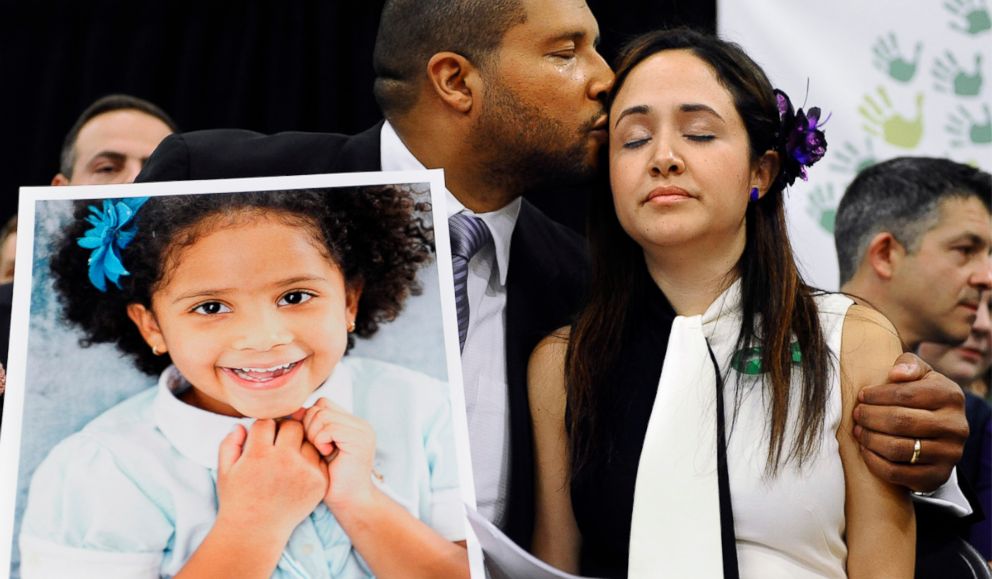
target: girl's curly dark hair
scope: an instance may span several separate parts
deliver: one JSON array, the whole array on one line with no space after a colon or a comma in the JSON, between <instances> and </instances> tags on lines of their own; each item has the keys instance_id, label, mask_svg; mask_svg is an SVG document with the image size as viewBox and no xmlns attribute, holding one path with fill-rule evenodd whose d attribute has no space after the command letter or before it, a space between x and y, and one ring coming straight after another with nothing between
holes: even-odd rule
<instances>
[{"instance_id":1,"label":"girl's curly dark hair","mask_svg":"<svg viewBox=\"0 0 992 579\"><path fill-rule=\"evenodd\" d=\"M382 322L393 320L400 312L407 295L419 295L421 288L415 278L417 270L429 260L434 248L433 230L416 212L429 210L429 203L415 201L413 192L398 185L328 189L205 194L152 197L139 210L136 217L137 232L132 242L122 251L122 260L130 275L120 278L120 288L110 284L105 294L92 285L87 276L90 251L78 246L77 241L91 225L85 221L89 207L100 201L76 201L73 221L56 241L50 267L66 320L84 331L79 345L86 347L95 343L113 343L124 353L132 357L139 370L155 376L172 363L168 355L154 356L125 310L131 302L151 308L151 296L168 275L181 251L214 227L234 224L256 213L308 228L330 257L340 268L348 285L361 284L355 333L362 338L375 334ZM353 346L353 337L349 335L348 350Z\"/></svg>"}]
</instances>

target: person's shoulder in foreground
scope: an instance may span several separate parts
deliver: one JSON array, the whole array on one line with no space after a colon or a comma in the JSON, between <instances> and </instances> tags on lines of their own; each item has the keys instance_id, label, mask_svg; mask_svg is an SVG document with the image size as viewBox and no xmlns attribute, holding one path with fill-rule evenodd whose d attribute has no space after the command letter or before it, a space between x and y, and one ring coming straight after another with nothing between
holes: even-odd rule
<instances>
[{"instance_id":1,"label":"person's shoulder in foreground","mask_svg":"<svg viewBox=\"0 0 992 579\"><path fill-rule=\"evenodd\" d=\"M378 137L381 123L355 136L327 133L305 132L286 132L267 135L243 129L215 129L172 134L156 148L135 182L151 182L312 174L365 170L372 171L379 169Z\"/></svg>"}]
</instances>

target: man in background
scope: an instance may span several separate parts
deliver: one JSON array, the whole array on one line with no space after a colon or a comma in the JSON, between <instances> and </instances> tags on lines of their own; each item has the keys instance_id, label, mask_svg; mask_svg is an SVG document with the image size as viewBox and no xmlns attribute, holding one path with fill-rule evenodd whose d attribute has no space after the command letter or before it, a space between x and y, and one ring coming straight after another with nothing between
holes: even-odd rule
<instances>
[{"instance_id":1,"label":"man in background","mask_svg":"<svg viewBox=\"0 0 992 579\"><path fill-rule=\"evenodd\" d=\"M17 231L17 216L15 215L4 224L0 231L0 284L9 283L13 281Z\"/></svg>"},{"instance_id":2,"label":"man in background","mask_svg":"<svg viewBox=\"0 0 992 579\"><path fill-rule=\"evenodd\" d=\"M906 350L913 351L924 341L958 344L967 338L976 318L982 292L992 288L992 268L988 259L990 248L990 175L975 168L944 159L917 157L900 157L870 167L858 175L848 188L838 208L835 242L839 257L842 289L862 298L882 311L895 325Z\"/></svg>"},{"instance_id":3,"label":"man in background","mask_svg":"<svg viewBox=\"0 0 992 579\"><path fill-rule=\"evenodd\" d=\"M155 104L133 96L120 94L101 97L84 110L66 135L61 152L59 172L52 178L51 185L85 185L126 183L133 182L151 153L166 136L178 129L172 119Z\"/></svg>"},{"instance_id":4,"label":"man in background","mask_svg":"<svg viewBox=\"0 0 992 579\"><path fill-rule=\"evenodd\" d=\"M902 156L864 169L848 187L838 207L835 236L843 291L863 299L884 314L894 325L906 351L914 351L925 341L956 345L967 339L992 288L990 213L992 176L972 167L944 159ZM962 534L973 517L955 518L945 509L935 509L917 502L918 532L917 577L954 577L958 558L945 550L952 531ZM910 447L903 441L884 441L909 464L925 463L934 449L930 440L920 437ZM967 569L960 570L961 576L970 576Z\"/></svg>"},{"instance_id":5,"label":"man in background","mask_svg":"<svg viewBox=\"0 0 992 579\"><path fill-rule=\"evenodd\" d=\"M12 286L15 257L14 253L16 241L17 225L17 217L13 216L0 231L0 366L6 368L9 348L9 333L12 298ZM0 389L0 399L2 399L2 389Z\"/></svg>"}]
</instances>

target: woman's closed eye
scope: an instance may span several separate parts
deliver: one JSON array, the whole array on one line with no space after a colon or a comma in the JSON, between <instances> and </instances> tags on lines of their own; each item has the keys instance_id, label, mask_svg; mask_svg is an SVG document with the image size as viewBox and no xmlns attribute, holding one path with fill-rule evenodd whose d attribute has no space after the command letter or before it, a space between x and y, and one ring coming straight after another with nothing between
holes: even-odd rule
<instances>
[{"instance_id":1,"label":"woman's closed eye","mask_svg":"<svg viewBox=\"0 0 992 579\"><path fill-rule=\"evenodd\" d=\"M635 130L626 135L623 136L622 141L622 147L626 149L636 149L650 142L652 138L652 134L643 130Z\"/></svg>"},{"instance_id":2,"label":"woman's closed eye","mask_svg":"<svg viewBox=\"0 0 992 579\"><path fill-rule=\"evenodd\" d=\"M298 305L306 302L314 298L316 294L312 292L304 290L294 290L284 294L278 301L278 305L283 306Z\"/></svg>"},{"instance_id":3,"label":"woman's closed eye","mask_svg":"<svg viewBox=\"0 0 992 579\"><path fill-rule=\"evenodd\" d=\"M714 140L716 137L712 134L700 134L687 134L683 136L688 140L694 142L708 142Z\"/></svg>"},{"instance_id":4,"label":"woman's closed eye","mask_svg":"<svg viewBox=\"0 0 992 579\"><path fill-rule=\"evenodd\" d=\"M233 309L220 302L212 301L200 304L193 308L191 311L198 314L210 316L211 315L216 315L226 313L230 313Z\"/></svg>"}]
</instances>

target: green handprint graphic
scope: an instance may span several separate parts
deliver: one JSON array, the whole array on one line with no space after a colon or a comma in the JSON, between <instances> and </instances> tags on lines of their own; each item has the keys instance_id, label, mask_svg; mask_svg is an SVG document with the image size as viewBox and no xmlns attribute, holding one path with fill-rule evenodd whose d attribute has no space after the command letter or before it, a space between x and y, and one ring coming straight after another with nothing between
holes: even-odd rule
<instances>
[{"instance_id":1,"label":"green handprint graphic","mask_svg":"<svg viewBox=\"0 0 992 579\"><path fill-rule=\"evenodd\" d=\"M950 22L950 27L954 30L974 36L992 28L992 20L985 5L985 0L949 0L943 3L945 9L956 19Z\"/></svg>"},{"instance_id":2,"label":"green handprint graphic","mask_svg":"<svg viewBox=\"0 0 992 579\"><path fill-rule=\"evenodd\" d=\"M858 111L866 122L863 126L864 130L871 135L884 137L885 141L895 146L908 149L913 149L919 144L923 133L923 126L922 109L924 93L918 93L916 99L916 115L914 119L908 119L893 111L893 105L884 87L879 86L877 90L881 105L869 94L864 96L864 104L858 107Z\"/></svg>"},{"instance_id":3,"label":"green handprint graphic","mask_svg":"<svg viewBox=\"0 0 992 579\"><path fill-rule=\"evenodd\" d=\"M974 73L966 72L950 51L946 51L944 57L936 59L932 73L935 80L935 89L941 92L949 92L953 89L953 93L959 96L974 96L979 94L981 89L983 80L981 72L981 65L982 57L981 53L976 53L974 60Z\"/></svg>"},{"instance_id":4,"label":"green handprint graphic","mask_svg":"<svg viewBox=\"0 0 992 579\"><path fill-rule=\"evenodd\" d=\"M833 163L829 166L832 171L850 174L856 174L877 162L873 149L873 142L870 138L866 138L864 150L860 151L851 142L846 142L841 145L839 149L832 152L833 157L832 159Z\"/></svg>"},{"instance_id":5,"label":"green handprint graphic","mask_svg":"<svg viewBox=\"0 0 992 579\"><path fill-rule=\"evenodd\" d=\"M992 143L992 115L988 104L984 104L983 109L985 116L984 122L978 122L964 107L959 105L957 113L952 112L948 119L948 123L945 128L952 138L951 144L955 147L960 147L968 145L987 145Z\"/></svg>"},{"instance_id":6,"label":"green handprint graphic","mask_svg":"<svg viewBox=\"0 0 992 579\"><path fill-rule=\"evenodd\" d=\"M838 204L833 184L829 183L814 188L809 195L809 203L807 207L807 213L822 229L828 233L833 234L835 227L836 209Z\"/></svg>"},{"instance_id":7,"label":"green handprint graphic","mask_svg":"<svg viewBox=\"0 0 992 579\"><path fill-rule=\"evenodd\" d=\"M916 72L922 49L922 43L916 42L913 59L909 60L901 55L895 34L890 32L887 37L879 37L872 49L874 57L873 61L876 67L896 80L907 83L912 79Z\"/></svg>"}]
</instances>

